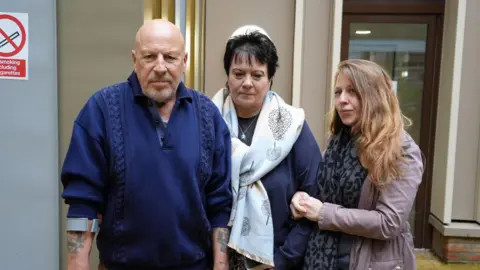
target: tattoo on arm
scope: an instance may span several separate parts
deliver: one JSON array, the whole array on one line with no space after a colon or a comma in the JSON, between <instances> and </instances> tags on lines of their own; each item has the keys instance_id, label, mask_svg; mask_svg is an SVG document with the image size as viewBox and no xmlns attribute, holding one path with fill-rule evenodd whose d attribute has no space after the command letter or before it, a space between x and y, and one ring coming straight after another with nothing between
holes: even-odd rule
<instances>
[{"instance_id":1,"label":"tattoo on arm","mask_svg":"<svg viewBox=\"0 0 480 270\"><path fill-rule=\"evenodd\" d=\"M77 253L83 248L84 248L85 237L85 233L83 232L68 232L67 237L67 241L68 253Z\"/></svg>"},{"instance_id":2,"label":"tattoo on arm","mask_svg":"<svg viewBox=\"0 0 480 270\"><path fill-rule=\"evenodd\" d=\"M227 229L218 229L217 236L217 242L220 246L220 250L221 252L226 253L227 251L227 247L229 236L229 230Z\"/></svg>"}]
</instances>

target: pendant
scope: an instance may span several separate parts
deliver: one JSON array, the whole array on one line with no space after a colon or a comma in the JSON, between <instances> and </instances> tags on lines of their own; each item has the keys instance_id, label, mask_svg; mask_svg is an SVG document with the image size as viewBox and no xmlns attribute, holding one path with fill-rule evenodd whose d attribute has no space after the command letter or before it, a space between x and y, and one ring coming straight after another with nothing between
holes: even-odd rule
<instances>
[{"instance_id":1,"label":"pendant","mask_svg":"<svg viewBox=\"0 0 480 270\"><path fill-rule=\"evenodd\" d=\"M246 138L245 134L242 134L241 136L241 140L244 141L246 140Z\"/></svg>"}]
</instances>

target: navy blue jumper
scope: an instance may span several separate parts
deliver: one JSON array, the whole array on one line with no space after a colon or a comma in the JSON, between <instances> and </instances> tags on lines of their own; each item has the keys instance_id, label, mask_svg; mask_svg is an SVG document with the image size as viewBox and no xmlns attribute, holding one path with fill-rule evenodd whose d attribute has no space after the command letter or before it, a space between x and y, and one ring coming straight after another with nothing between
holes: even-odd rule
<instances>
[{"instance_id":1,"label":"navy blue jumper","mask_svg":"<svg viewBox=\"0 0 480 270\"><path fill-rule=\"evenodd\" d=\"M208 97L180 83L177 92L176 102L167 125L162 122L153 102L142 93L136 74L132 73L127 81L107 87L95 93L88 101L75 120L70 144L61 173L61 180L64 186L62 196L69 205L68 217L96 218L98 213L104 217L97 240L101 261L110 270L139 269L176 269L203 270L212 265L211 231L217 227L227 227L232 201L230 182L231 166L231 144L229 131L220 114Z\"/></svg>"}]
</instances>

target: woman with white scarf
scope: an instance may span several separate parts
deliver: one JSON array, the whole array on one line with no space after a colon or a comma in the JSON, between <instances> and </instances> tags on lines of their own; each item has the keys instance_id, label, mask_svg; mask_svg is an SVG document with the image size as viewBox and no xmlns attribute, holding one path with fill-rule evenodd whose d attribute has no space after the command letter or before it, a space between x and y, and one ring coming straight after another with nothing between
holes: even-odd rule
<instances>
[{"instance_id":1,"label":"woman with white scarf","mask_svg":"<svg viewBox=\"0 0 480 270\"><path fill-rule=\"evenodd\" d=\"M220 111L229 128L232 138L232 190L234 198L230 222L231 232L228 243L231 258L230 269L301 269L305 250L309 235L312 230L312 223L306 220L292 221L289 206L292 196L298 191L310 193L315 189L318 166L322 157L318 146L305 120L304 110L287 105L280 96L270 89L278 64L276 47L266 32L258 26L248 25L236 30L228 40L224 57L224 66L227 76L227 85L215 94L213 101Z\"/></svg>"}]
</instances>

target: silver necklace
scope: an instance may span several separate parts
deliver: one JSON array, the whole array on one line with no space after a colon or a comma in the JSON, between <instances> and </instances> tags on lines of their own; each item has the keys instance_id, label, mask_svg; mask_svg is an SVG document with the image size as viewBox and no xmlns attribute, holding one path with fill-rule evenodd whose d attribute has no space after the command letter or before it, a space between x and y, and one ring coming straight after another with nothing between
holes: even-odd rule
<instances>
[{"instance_id":1,"label":"silver necklace","mask_svg":"<svg viewBox=\"0 0 480 270\"><path fill-rule=\"evenodd\" d=\"M242 134L240 137L241 140L245 142L246 141L246 137L245 132L247 132L250 127L255 121L259 114L258 113L255 117L247 127L244 131L239 123L238 125Z\"/></svg>"}]
</instances>

